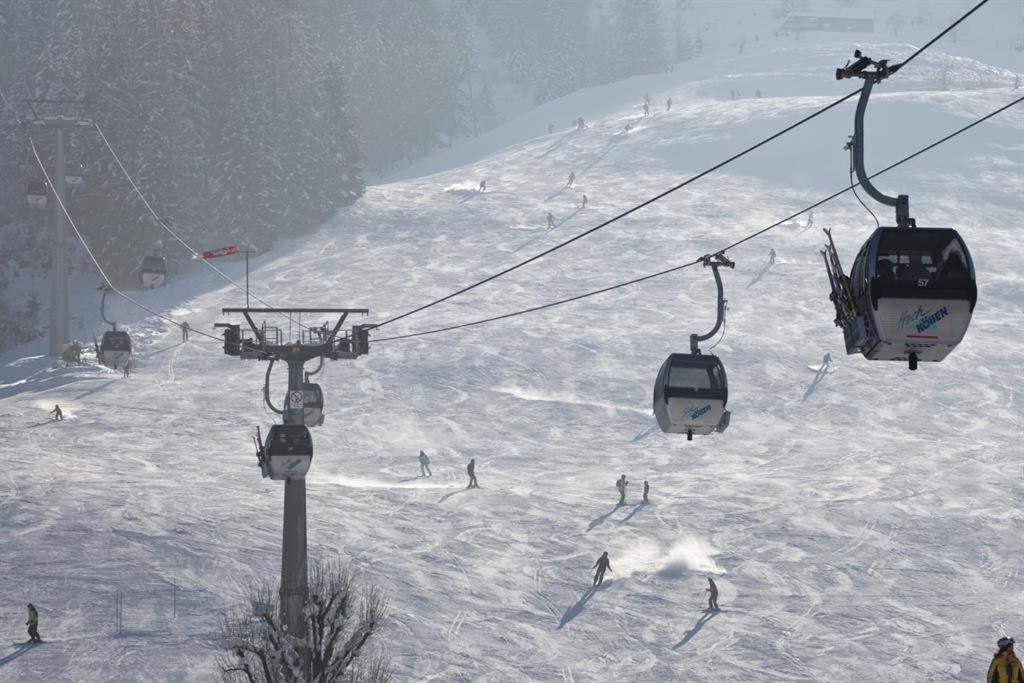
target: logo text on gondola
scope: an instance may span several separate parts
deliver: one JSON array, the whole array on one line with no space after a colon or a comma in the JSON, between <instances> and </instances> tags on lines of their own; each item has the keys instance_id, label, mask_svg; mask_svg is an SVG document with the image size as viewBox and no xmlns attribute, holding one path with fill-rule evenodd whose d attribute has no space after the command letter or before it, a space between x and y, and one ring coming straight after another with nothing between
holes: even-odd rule
<instances>
[{"instance_id":1,"label":"logo text on gondola","mask_svg":"<svg viewBox=\"0 0 1024 683\"><path fill-rule=\"evenodd\" d=\"M901 330L912 330L918 333L921 333L931 328L948 315L948 310L945 305L927 314L922 306L920 306L912 312L905 312L900 316L899 325Z\"/></svg>"},{"instance_id":2,"label":"logo text on gondola","mask_svg":"<svg viewBox=\"0 0 1024 683\"><path fill-rule=\"evenodd\" d=\"M699 418L711 410L711 405L709 404L705 406L691 411L690 410L689 417L691 420L695 420Z\"/></svg>"}]
</instances>

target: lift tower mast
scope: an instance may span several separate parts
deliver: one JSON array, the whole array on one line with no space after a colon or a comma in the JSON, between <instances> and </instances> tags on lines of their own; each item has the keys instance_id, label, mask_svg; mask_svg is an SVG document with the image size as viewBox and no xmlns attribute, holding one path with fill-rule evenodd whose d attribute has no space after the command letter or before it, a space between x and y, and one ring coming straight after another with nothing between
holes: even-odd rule
<instances>
[{"instance_id":1,"label":"lift tower mast","mask_svg":"<svg viewBox=\"0 0 1024 683\"><path fill-rule=\"evenodd\" d=\"M51 274L51 297L48 354L60 357L66 344L70 341L69 316L67 230L66 219L61 204L67 205L65 162L66 136L76 128L93 126L93 121L87 118L69 113L92 103L81 101L56 100L24 100L31 110L32 116L22 124L27 127L53 130L55 134L55 163L52 192L60 200L52 202L52 218L53 224Z\"/></svg>"},{"instance_id":2,"label":"lift tower mast","mask_svg":"<svg viewBox=\"0 0 1024 683\"><path fill-rule=\"evenodd\" d=\"M216 327L224 328L224 353L244 359L274 362L283 361L288 365L288 390L285 404L281 409L275 408L269 397L269 367L264 394L268 406L283 417L283 424L272 426L265 443L257 442L257 454L264 477L285 481L280 599L281 620L292 636L302 639L306 636L303 609L308 596L305 475L312 457L312 443L305 425L305 400L303 368L305 362L317 358L330 360L353 359L368 353L370 325L353 325L351 331L338 335L349 314L367 314L369 309L329 308L246 308L222 308L222 314L242 314L251 331L243 333L239 324L218 323ZM257 325L253 318L254 314L282 314L288 316L306 314L330 314L338 317L332 328L326 325L301 329L297 340L284 339L281 328Z\"/></svg>"}]
</instances>

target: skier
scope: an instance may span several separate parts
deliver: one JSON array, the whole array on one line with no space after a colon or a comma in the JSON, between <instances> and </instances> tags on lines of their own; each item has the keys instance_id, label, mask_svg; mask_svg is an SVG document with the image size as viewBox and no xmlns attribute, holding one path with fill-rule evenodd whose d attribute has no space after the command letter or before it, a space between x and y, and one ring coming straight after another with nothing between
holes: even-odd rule
<instances>
[{"instance_id":1,"label":"skier","mask_svg":"<svg viewBox=\"0 0 1024 683\"><path fill-rule=\"evenodd\" d=\"M625 503L625 495L626 487L629 483L626 479L626 475L622 474L619 480L616 481L616 487L620 494L620 498L618 504L623 506Z\"/></svg>"},{"instance_id":2,"label":"skier","mask_svg":"<svg viewBox=\"0 0 1024 683\"><path fill-rule=\"evenodd\" d=\"M604 575L606 571L612 571L610 565L610 561L608 557L608 552L604 551L598 559L593 567L597 569L593 581L593 586L600 586L603 582Z\"/></svg>"},{"instance_id":3,"label":"skier","mask_svg":"<svg viewBox=\"0 0 1024 683\"><path fill-rule=\"evenodd\" d=\"M805 228L806 229L807 229L813 226L813 211L809 211L808 214L807 222Z\"/></svg>"},{"instance_id":4,"label":"skier","mask_svg":"<svg viewBox=\"0 0 1024 683\"><path fill-rule=\"evenodd\" d=\"M585 209L587 205L588 201L587 195L584 193L582 196L582 209Z\"/></svg>"},{"instance_id":5,"label":"skier","mask_svg":"<svg viewBox=\"0 0 1024 683\"><path fill-rule=\"evenodd\" d=\"M643 108L644 113L643 116L647 118L650 114L650 108L649 101L645 101Z\"/></svg>"},{"instance_id":6,"label":"skier","mask_svg":"<svg viewBox=\"0 0 1024 683\"><path fill-rule=\"evenodd\" d=\"M433 476L429 466L430 461L429 458L425 452L421 450L419 453L419 461L421 468L421 476Z\"/></svg>"},{"instance_id":7,"label":"skier","mask_svg":"<svg viewBox=\"0 0 1024 683\"><path fill-rule=\"evenodd\" d=\"M190 341L189 340L190 325L186 321L181 323L182 343Z\"/></svg>"},{"instance_id":8,"label":"skier","mask_svg":"<svg viewBox=\"0 0 1024 683\"><path fill-rule=\"evenodd\" d=\"M547 214L547 225L549 230L555 228L555 223L553 215L549 212Z\"/></svg>"},{"instance_id":9,"label":"skier","mask_svg":"<svg viewBox=\"0 0 1024 683\"><path fill-rule=\"evenodd\" d=\"M704 591L710 593L709 598L708 610L720 611L717 600L718 596L718 590L716 585L712 578L708 576L709 588Z\"/></svg>"},{"instance_id":10,"label":"skier","mask_svg":"<svg viewBox=\"0 0 1024 683\"><path fill-rule=\"evenodd\" d=\"M59 405L55 405L55 409L49 412L54 415L54 421L63 421L64 417L63 418L63 413Z\"/></svg>"},{"instance_id":11,"label":"skier","mask_svg":"<svg viewBox=\"0 0 1024 683\"><path fill-rule=\"evenodd\" d=\"M82 350L82 346L76 341L71 344L62 352L61 356L67 367L73 363L79 366L83 365L81 356Z\"/></svg>"},{"instance_id":12,"label":"skier","mask_svg":"<svg viewBox=\"0 0 1024 683\"><path fill-rule=\"evenodd\" d=\"M35 643L39 643L43 642L38 632L38 613L34 605L30 603L27 605L28 611L28 620L26 624L28 627L27 631L30 638L30 642Z\"/></svg>"},{"instance_id":13,"label":"skier","mask_svg":"<svg viewBox=\"0 0 1024 683\"><path fill-rule=\"evenodd\" d=\"M478 192L482 192L481 193L486 191L486 180L484 179L479 182Z\"/></svg>"},{"instance_id":14,"label":"skier","mask_svg":"<svg viewBox=\"0 0 1024 683\"><path fill-rule=\"evenodd\" d=\"M573 171L570 171L568 178L567 185L566 183L566 188L570 188L572 187L575 180L575 175Z\"/></svg>"},{"instance_id":15,"label":"skier","mask_svg":"<svg viewBox=\"0 0 1024 683\"><path fill-rule=\"evenodd\" d=\"M475 473L475 459L471 459L467 466L467 473L469 477L469 483L466 488L479 488L479 487Z\"/></svg>"},{"instance_id":16,"label":"skier","mask_svg":"<svg viewBox=\"0 0 1024 683\"><path fill-rule=\"evenodd\" d=\"M130 375L131 363L130 359L125 362L123 369L123 377L127 379Z\"/></svg>"},{"instance_id":17,"label":"skier","mask_svg":"<svg viewBox=\"0 0 1024 683\"><path fill-rule=\"evenodd\" d=\"M672 106L672 99L670 96L667 100L666 105L666 111L670 113Z\"/></svg>"},{"instance_id":18,"label":"skier","mask_svg":"<svg viewBox=\"0 0 1024 683\"><path fill-rule=\"evenodd\" d=\"M583 117L582 116L577 118L576 124L577 128L576 126L577 131L581 131L585 129L585 122Z\"/></svg>"},{"instance_id":19,"label":"skier","mask_svg":"<svg viewBox=\"0 0 1024 683\"><path fill-rule=\"evenodd\" d=\"M769 264L774 264L776 260L776 253L773 247L770 249L769 260Z\"/></svg>"},{"instance_id":20,"label":"skier","mask_svg":"<svg viewBox=\"0 0 1024 683\"><path fill-rule=\"evenodd\" d=\"M648 496L650 488L649 484L647 480L645 480L643 490L643 502L648 504L649 500Z\"/></svg>"},{"instance_id":21,"label":"skier","mask_svg":"<svg viewBox=\"0 0 1024 683\"><path fill-rule=\"evenodd\" d=\"M1020 85L1020 77L1019 75L1015 75L1014 85L1013 86L1013 90L1015 90L1019 89Z\"/></svg>"},{"instance_id":22,"label":"skier","mask_svg":"<svg viewBox=\"0 0 1024 683\"><path fill-rule=\"evenodd\" d=\"M997 642L998 652L994 655L987 674L986 683L1024 683L1024 673L1021 662L1015 655L1013 650L1014 638L1002 637Z\"/></svg>"}]
</instances>

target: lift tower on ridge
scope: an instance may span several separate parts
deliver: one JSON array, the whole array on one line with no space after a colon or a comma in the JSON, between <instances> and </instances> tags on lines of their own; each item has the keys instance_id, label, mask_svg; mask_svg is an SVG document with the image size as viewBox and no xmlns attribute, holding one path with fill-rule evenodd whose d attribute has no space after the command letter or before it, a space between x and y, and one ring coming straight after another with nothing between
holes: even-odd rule
<instances>
[{"instance_id":1,"label":"lift tower on ridge","mask_svg":"<svg viewBox=\"0 0 1024 683\"><path fill-rule=\"evenodd\" d=\"M306 408L303 367L306 362L318 358L331 360L354 359L369 352L369 325L353 325L350 332L338 334L349 314L367 314L369 309L333 308L245 308L222 308L222 314L242 314L251 331L243 331L239 324L217 323L216 327L223 328L225 354L248 360L269 361L264 390L264 399L271 410L283 416L283 424L272 425L265 441L256 438L257 456L264 477L285 482L280 596L281 620L292 636L303 640L305 633L303 608L308 597L305 476L313 456L312 440L305 422ZM268 326L265 321L257 326L253 314L279 314L289 316L307 314L330 314L337 317L336 324L301 328L298 340L285 339L282 328ZM288 365L288 390L284 407L277 409L268 395L270 371L277 360Z\"/></svg>"}]
</instances>

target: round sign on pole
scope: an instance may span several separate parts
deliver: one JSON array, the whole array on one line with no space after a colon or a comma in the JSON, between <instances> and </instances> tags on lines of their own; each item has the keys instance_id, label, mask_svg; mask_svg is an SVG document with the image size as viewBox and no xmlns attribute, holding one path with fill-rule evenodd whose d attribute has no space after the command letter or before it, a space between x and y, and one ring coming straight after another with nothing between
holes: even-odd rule
<instances>
[{"instance_id":1,"label":"round sign on pole","mask_svg":"<svg viewBox=\"0 0 1024 683\"><path fill-rule=\"evenodd\" d=\"M289 404L292 409L300 409L304 407L303 394L302 390L293 390L289 392Z\"/></svg>"}]
</instances>

